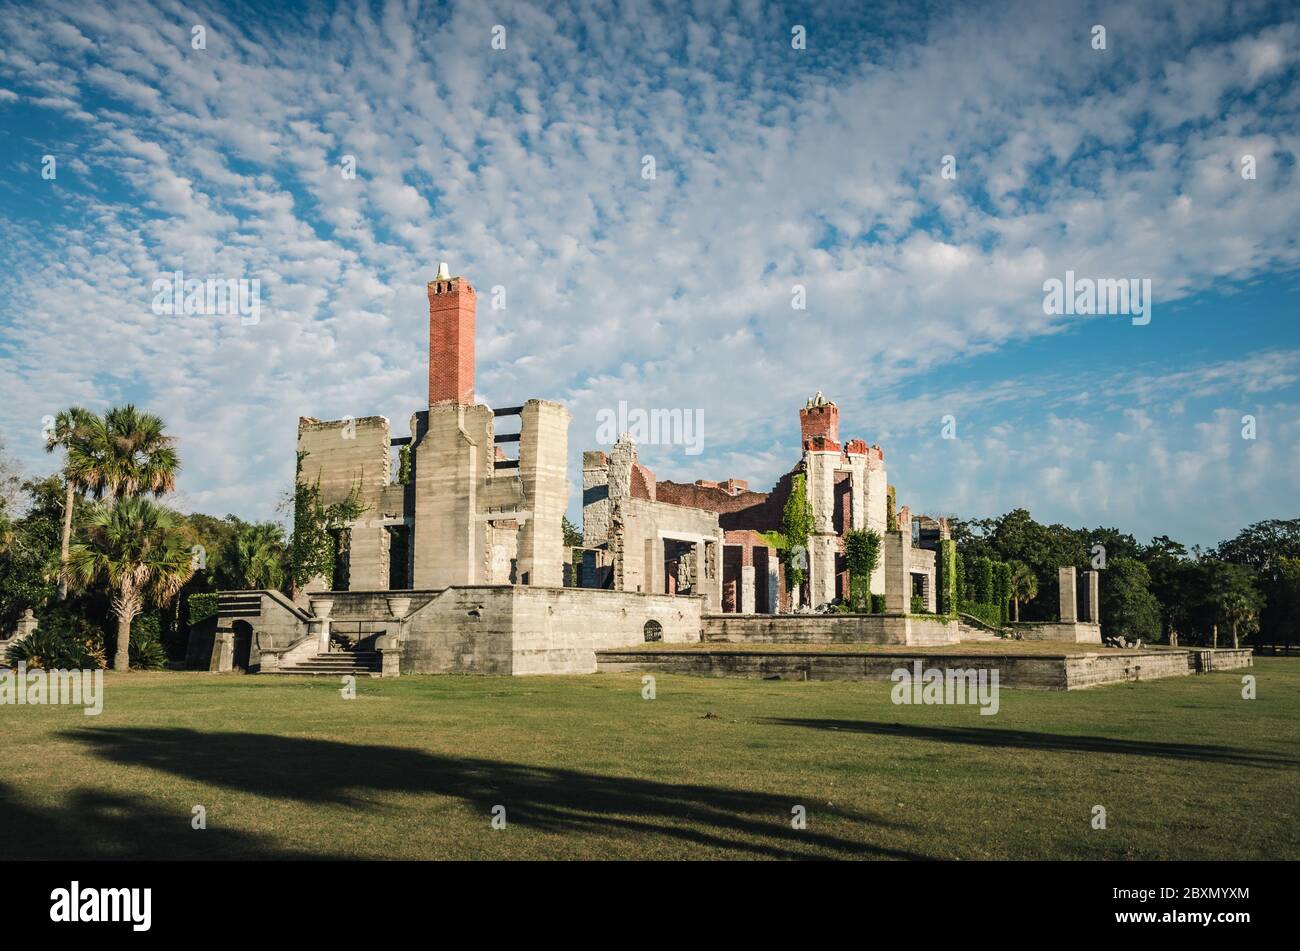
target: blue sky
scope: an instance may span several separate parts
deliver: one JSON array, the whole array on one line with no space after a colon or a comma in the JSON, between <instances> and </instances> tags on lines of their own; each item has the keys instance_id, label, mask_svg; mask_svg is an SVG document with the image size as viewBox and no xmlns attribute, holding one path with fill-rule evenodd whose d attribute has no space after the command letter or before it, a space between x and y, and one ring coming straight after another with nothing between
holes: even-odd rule
<instances>
[{"instance_id":1,"label":"blue sky","mask_svg":"<svg viewBox=\"0 0 1300 951\"><path fill-rule=\"evenodd\" d=\"M764 489L798 459L798 407L818 389L841 405L842 436L881 444L900 500L917 511L980 517L1025 505L1039 518L1212 544L1258 518L1295 516L1300 477L1298 21L1288 5L1243 3L871 5L754 3L242 5L56 3L0 9L0 439L29 473L55 466L41 450L42 419L66 406L135 402L161 414L181 441L180 508L269 518L292 477L297 416L387 415L400 435L424 396L427 282L443 259L480 290L478 392L490 404L550 397L571 408L571 516L579 516L580 451L595 447L598 412L618 405L702 410L705 451L647 444L640 455L663 478L743 478ZM190 276L260 279L263 319L153 314L152 281L180 267ZM1153 321L1044 314L1043 281L1066 274L1152 280ZM42 179L42 156L57 157L57 178ZM793 286L806 287L807 309L791 309ZM507 290L504 310L487 306L495 285ZM339 174L343 155L356 156L356 179ZM794 26L806 27L807 49L791 48ZM1256 417L1256 439L1241 438L1245 414ZM1093 49L1093 26L1106 27L1106 50ZM205 27L206 49L191 48L193 26ZM944 416L955 419L957 439L941 439ZM505 26L505 50L491 48L495 25ZM956 179L940 175L944 155L955 158ZM655 157L655 179L642 178L644 155Z\"/></svg>"}]
</instances>

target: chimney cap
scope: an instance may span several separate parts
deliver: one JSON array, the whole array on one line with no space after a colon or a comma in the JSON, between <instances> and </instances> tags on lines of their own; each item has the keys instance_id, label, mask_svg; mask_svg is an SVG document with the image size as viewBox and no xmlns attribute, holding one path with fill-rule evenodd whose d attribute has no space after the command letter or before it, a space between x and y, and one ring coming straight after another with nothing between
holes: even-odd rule
<instances>
[{"instance_id":1,"label":"chimney cap","mask_svg":"<svg viewBox=\"0 0 1300 951\"><path fill-rule=\"evenodd\" d=\"M438 268L435 280L449 280L450 276L447 262L440 262Z\"/></svg>"}]
</instances>

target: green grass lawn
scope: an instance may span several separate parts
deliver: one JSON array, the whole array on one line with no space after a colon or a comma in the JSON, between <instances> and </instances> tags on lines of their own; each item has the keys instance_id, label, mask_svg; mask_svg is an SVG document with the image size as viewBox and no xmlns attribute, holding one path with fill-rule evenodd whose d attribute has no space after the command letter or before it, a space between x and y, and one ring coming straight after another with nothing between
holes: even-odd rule
<instances>
[{"instance_id":1,"label":"green grass lawn","mask_svg":"<svg viewBox=\"0 0 1300 951\"><path fill-rule=\"evenodd\" d=\"M173 673L106 675L105 708L97 718L68 707L0 707L0 859L147 857L178 858L755 858L1300 858L1300 659L1260 658L1256 668L1067 693L1005 689L997 716L980 716L976 707L893 706L888 683L788 682L657 676L657 699L644 701L638 674L542 678L411 677L358 681L358 698L344 701L334 680ZM1258 700L1241 700L1241 676L1258 677ZM207 829L190 829L193 806L207 807ZM1107 829L1090 828L1094 804L1107 810ZM791 829L791 809L806 807L807 829ZM507 828L491 828L491 809L505 806Z\"/></svg>"}]
</instances>

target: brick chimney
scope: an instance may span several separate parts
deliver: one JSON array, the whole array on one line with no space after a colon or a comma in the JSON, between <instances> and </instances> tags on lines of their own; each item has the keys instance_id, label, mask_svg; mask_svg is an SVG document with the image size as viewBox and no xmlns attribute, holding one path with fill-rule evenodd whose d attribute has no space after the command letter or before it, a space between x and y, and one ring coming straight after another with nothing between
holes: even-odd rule
<instances>
[{"instance_id":1,"label":"brick chimney","mask_svg":"<svg viewBox=\"0 0 1300 951\"><path fill-rule=\"evenodd\" d=\"M831 448L826 443L834 444L833 448L838 449L839 438L838 429L838 407L832 402L826 400L819 391L800 411L802 445L806 450L814 439L826 440L820 448Z\"/></svg>"},{"instance_id":2,"label":"brick chimney","mask_svg":"<svg viewBox=\"0 0 1300 951\"><path fill-rule=\"evenodd\" d=\"M462 277L450 277L446 263L440 263L436 279L428 283L429 315L429 405L452 402L462 405L474 405L476 295L471 285Z\"/></svg>"}]
</instances>

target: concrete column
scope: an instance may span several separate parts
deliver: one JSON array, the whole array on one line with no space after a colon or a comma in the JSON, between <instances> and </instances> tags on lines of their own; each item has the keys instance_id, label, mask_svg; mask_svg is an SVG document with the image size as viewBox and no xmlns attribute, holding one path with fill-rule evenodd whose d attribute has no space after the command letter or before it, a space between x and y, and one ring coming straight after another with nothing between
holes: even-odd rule
<instances>
[{"instance_id":1,"label":"concrete column","mask_svg":"<svg viewBox=\"0 0 1300 951\"><path fill-rule=\"evenodd\" d=\"M664 561L662 541L656 537L650 537L645 540L645 559L642 573L643 579L643 593L658 594L663 593L665 588L664 569L663 565Z\"/></svg>"},{"instance_id":2,"label":"concrete column","mask_svg":"<svg viewBox=\"0 0 1300 951\"><path fill-rule=\"evenodd\" d=\"M416 415L416 437L412 452L415 508L415 524L413 530L413 588L434 589L480 582L482 566L477 544L484 527L476 523L477 491L484 463L493 453L491 409L483 405L467 407L446 402Z\"/></svg>"},{"instance_id":3,"label":"concrete column","mask_svg":"<svg viewBox=\"0 0 1300 951\"><path fill-rule=\"evenodd\" d=\"M31 608L24 609L23 615L19 618L16 628L15 639L20 639L28 637L37 630L38 622Z\"/></svg>"},{"instance_id":4,"label":"concrete column","mask_svg":"<svg viewBox=\"0 0 1300 951\"><path fill-rule=\"evenodd\" d=\"M1078 619L1077 606L1076 575L1076 567L1059 567L1059 620L1064 623L1076 623Z\"/></svg>"},{"instance_id":5,"label":"concrete column","mask_svg":"<svg viewBox=\"0 0 1300 951\"><path fill-rule=\"evenodd\" d=\"M765 612L773 614L778 613L781 593L780 586L779 559L775 550L769 550L767 596L768 602L765 608Z\"/></svg>"},{"instance_id":6,"label":"concrete column","mask_svg":"<svg viewBox=\"0 0 1300 951\"><path fill-rule=\"evenodd\" d=\"M524 503L534 513L520 530L517 559L519 575L527 572L530 585L560 587L563 583L564 554L562 520L567 504L567 437L570 415L561 404L540 400L530 400L524 406L521 416L519 471L523 485Z\"/></svg>"},{"instance_id":7,"label":"concrete column","mask_svg":"<svg viewBox=\"0 0 1300 951\"><path fill-rule=\"evenodd\" d=\"M933 613L937 613L937 587L935 582L936 576L935 571L927 571L925 577L925 602L927 611Z\"/></svg>"},{"instance_id":8,"label":"concrete column","mask_svg":"<svg viewBox=\"0 0 1300 951\"><path fill-rule=\"evenodd\" d=\"M850 524L853 529L860 530L864 529L868 526L867 509L868 490L866 468L866 456L862 453L855 452L848 456L851 473L851 491L850 495L851 503Z\"/></svg>"},{"instance_id":9,"label":"concrete column","mask_svg":"<svg viewBox=\"0 0 1300 951\"><path fill-rule=\"evenodd\" d=\"M834 489L835 468L840 458L840 453L836 451L810 451L805 454L806 464L805 468L807 497L813 514L814 533L834 533L834 510L835 506Z\"/></svg>"},{"instance_id":10,"label":"concrete column","mask_svg":"<svg viewBox=\"0 0 1300 951\"><path fill-rule=\"evenodd\" d=\"M887 476L883 464L873 457L868 459L865 476L866 480L864 504L866 517L866 527L875 531L882 537L882 547L887 528L886 507L887 485ZM873 595L884 595L886 588L886 580L883 555L871 577L870 590Z\"/></svg>"},{"instance_id":11,"label":"concrete column","mask_svg":"<svg viewBox=\"0 0 1300 951\"><path fill-rule=\"evenodd\" d=\"M755 568L751 565L742 565L740 577L740 600L739 609L741 613L751 614L755 612Z\"/></svg>"},{"instance_id":12,"label":"concrete column","mask_svg":"<svg viewBox=\"0 0 1300 951\"><path fill-rule=\"evenodd\" d=\"M835 581L835 560L837 548L837 540L835 535L812 535L809 539L809 583L812 609L814 609L836 598Z\"/></svg>"},{"instance_id":13,"label":"concrete column","mask_svg":"<svg viewBox=\"0 0 1300 951\"><path fill-rule=\"evenodd\" d=\"M713 540L705 544L705 555L707 559L709 578L705 606L706 611L714 613L721 613L722 607L722 555L724 543L724 533L719 529Z\"/></svg>"},{"instance_id":14,"label":"concrete column","mask_svg":"<svg viewBox=\"0 0 1300 951\"><path fill-rule=\"evenodd\" d=\"M890 613L908 613L910 609L911 586L910 567L911 535L909 526L907 531L885 532L881 548L885 579L885 610Z\"/></svg>"}]
</instances>

